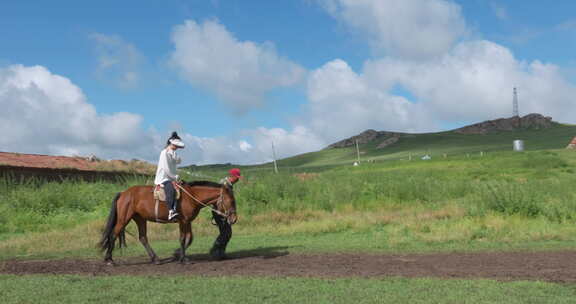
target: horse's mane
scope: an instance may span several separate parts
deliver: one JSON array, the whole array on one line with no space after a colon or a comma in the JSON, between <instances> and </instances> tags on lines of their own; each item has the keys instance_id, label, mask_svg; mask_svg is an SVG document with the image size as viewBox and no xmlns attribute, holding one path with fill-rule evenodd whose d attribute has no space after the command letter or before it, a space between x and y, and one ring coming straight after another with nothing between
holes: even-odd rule
<instances>
[{"instance_id":1,"label":"horse's mane","mask_svg":"<svg viewBox=\"0 0 576 304\"><path fill-rule=\"evenodd\" d=\"M222 184L210 181L195 181L191 182L187 182L186 184L191 187L198 186L202 186L214 188L222 188L233 197L234 197L233 188L222 185Z\"/></svg>"},{"instance_id":2,"label":"horse's mane","mask_svg":"<svg viewBox=\"0 0 576 304\"><path fill-rule=\"evenodd\" d=\"M223 186L220 184L215 182L209 181L195 181L191 182L187 182L187 185L192 187L195 186L204 186L217 188L221 188Z\"/></svg>"}]
</instances>

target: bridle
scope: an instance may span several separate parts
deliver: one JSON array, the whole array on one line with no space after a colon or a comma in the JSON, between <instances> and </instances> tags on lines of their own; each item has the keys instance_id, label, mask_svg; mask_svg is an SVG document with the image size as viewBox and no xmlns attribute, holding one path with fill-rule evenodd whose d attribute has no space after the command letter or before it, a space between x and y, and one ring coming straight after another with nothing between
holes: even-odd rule
<instances>
[{"instance_id":1,"label":"bridle","mask_svg":"<svg viewBox=\"0 0 576 304\"><path fill-rule=\"evenodd\" d=\"M232 208L228 210L224 204L223 205L224 199L224 187L227 187L227 185L221 185L220 189L220 193L218 197L210 200L208 203L204 203L200 200L190 193L183 187L179 183L174 184L179 188L186 194L191 197L195 201L204 207L208 207L211 211L216 213L223 217L228 218L235 210ZM216 198L216 209L212 207L213 202ZM224 211L223 213L218 209L223 209Z\"/></svg>"}]
</instances>

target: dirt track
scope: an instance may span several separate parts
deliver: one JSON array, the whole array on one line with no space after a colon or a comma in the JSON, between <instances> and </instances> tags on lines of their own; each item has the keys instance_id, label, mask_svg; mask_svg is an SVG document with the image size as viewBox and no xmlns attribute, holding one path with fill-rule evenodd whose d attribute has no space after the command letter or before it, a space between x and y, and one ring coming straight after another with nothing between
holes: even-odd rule
<instances>
[{"instance_id":1,"label":"dirt track","mask_svg":"<svg viewBox=\"0 0 576 304\"><path fill-rule=\"evenodd\" d=\"M59 260L27 261L8 261L0 262L0 273L23 274L69 274L92 275L177 275L240 276L293 277L315 277L328 278L351 277L378 278L395 276L408 277L471 278L487 278L501 280L536 280L572 283L576 282L576 251L499 253L465 253L388 255L378 254L288 254L284 248L266 248L258 250L231 253L228 260L220 261L210 261L206 255L192 255L190 264L183 265L167 261L161 265L149 265L146 258L131 258L119 259L116 266L106 266L102 261L73 259Z\"/></svg>"}]
</instances>

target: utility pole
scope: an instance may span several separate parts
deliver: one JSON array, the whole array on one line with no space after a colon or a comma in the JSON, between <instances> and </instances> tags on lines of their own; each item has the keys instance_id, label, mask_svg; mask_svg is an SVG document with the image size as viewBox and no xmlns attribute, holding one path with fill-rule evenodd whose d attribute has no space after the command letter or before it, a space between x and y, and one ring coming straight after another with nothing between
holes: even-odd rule
<instances>
[{"instance_id":1,"label":"utility pole","mask_svg":"<svg viewBox=\"0 0 576 304\"><path fill-rule=\"evenodd\" d=\"M274 172L277 173L278 173L278 168L276 159L276 155L275 148L273 140L272 143L273 158L274 168Z\"/></svg>"},{"instance_id":2,"label":"utility pole","mask_svg":"<svg viewBox=\"0 0 576 304\"><path fill-rule=\"evenodd\" d=\"M360 155L358 141L356 138L355 143L356 143L357 157L357 161L359 165L360 163Z\"/></svg>"}]
</instances>

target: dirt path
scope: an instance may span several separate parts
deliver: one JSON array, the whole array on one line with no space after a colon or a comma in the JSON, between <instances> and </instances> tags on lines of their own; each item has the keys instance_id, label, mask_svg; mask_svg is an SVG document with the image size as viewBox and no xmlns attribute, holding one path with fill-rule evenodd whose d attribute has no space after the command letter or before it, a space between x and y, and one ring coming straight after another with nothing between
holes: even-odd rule
<instances>
[{"instance_id":1,"label":"dirt path","mask_svg":"<svg viewBox=\"0 0 576 304\"><path fill-rule=\"evenodd\" d=\"M20 261L16 260L0 262L0 273L21 274L69 274L92 275L177 275L240 276L293 277L312 277L329 278L352 277L379 278L396 276L407 277L472 278L486 278L502 280L535 280L576 283L576 251L496 253L458 253L393 255L389 254L351 254L347 253L325 254L289 254L282 248L268 248L260 250L231 253L229 259L221 261L210 261L206 255L191 255L192 263L183 265L167 261L161 265L149 265L146 258L126 258L117 260L118 266L106 266L102 261L72 259L52 260Z\"/></svg>"}]
</instances>

